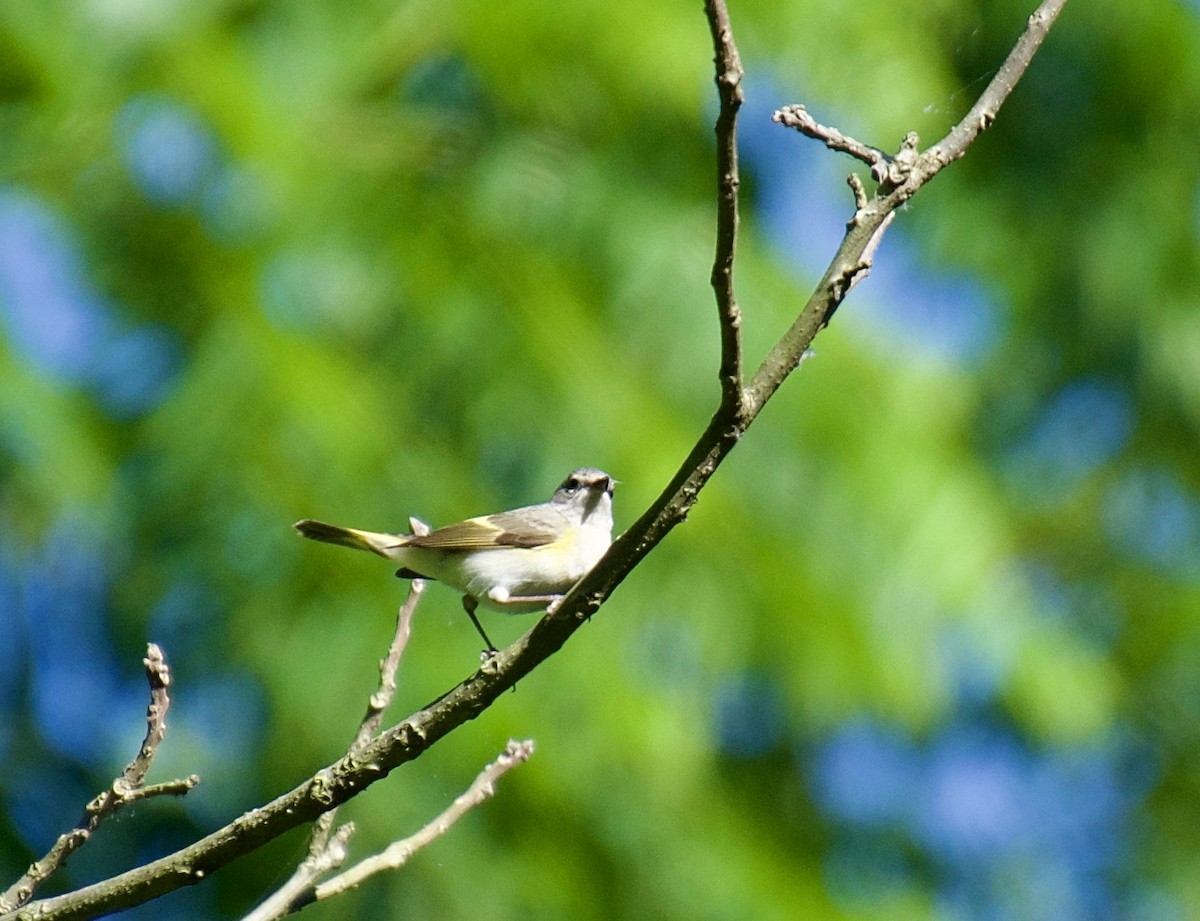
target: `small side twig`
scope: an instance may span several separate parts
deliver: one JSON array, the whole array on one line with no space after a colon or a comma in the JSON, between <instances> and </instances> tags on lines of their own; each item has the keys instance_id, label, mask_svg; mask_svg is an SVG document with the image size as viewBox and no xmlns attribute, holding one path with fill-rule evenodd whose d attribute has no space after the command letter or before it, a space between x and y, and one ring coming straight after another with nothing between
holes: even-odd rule
<instances>
[{"instance_id":1,"label":"small side twig","mask_svg":"<svg viewBox=\"0 0 1200 921\"><path fill-rule=\"evenodd\" d=\"M774 113L773 120L870 164L879 189L868 201L853 183L856 211L847 225L847 233L824 276L800 315L745 386L753 406L766 399L790 373L819 330L827 324L852 285L863 278L871 266L871 258L895 212L950 163L961 157L980 134L994 122L998 111L1026 70L1067 0L1042 0L1002 66L965 116L940 140L922 152L915 132L905 136L897 153L892 157L815 121L802 105L785 106Z\"/></svg>"},{"instance_id":2,"label":"small side twig","mask_svg":"<svg viewBox=\"0 0 1200 921\"><path fill-rule=\"evenodd\" d=\"M891 157L884 151L858 141L844 134L838 129L818 123L802 104L790 104L782 107L774 113L772 118L774 122L793 129L809 137L822 142L829 149L847 154L863 162L869 166L876 181L881 181Z\"/></svg>"},{"instance_id":3,"label":"small side twig","mask_svg":"<svg viewBox=\"0 0 1200 921\"><path fill-rule=\"evenodd\" d=\"M739 194L740 182L737 145L737 116L744 99L742 82L744 75L724 0L706 0L705 8L714 46L715 79L720 107L715 127L717 142L717 178L718 182L716 250L710 281L717 299L721 341L721 360L718 372L722 390L722 407L733 414L741 415L744 399L741 334L742 315L734 293L733 272L739 221Z\"/></svg>"},{"instance_id":4,"label":"small side twig","mask_svg":"<svg viewBox=\"0 0 1200 921\"><path fill-rule=\"evenodd\" d=\"M397 687L396 676L401 658L411 635L412 618L425 586L424 580L415 579L411 582L409 592L398 611L396 629L387 653L379 665L380 681L378 688L370 697L367 708L354 742L351 747L352 752L359 750L376 736L381 726L384 714L394 698Z\"/></svg>"},{"instance_id":5,"label":"small side twig","mask_svg":"<svg viewBox=\"0 0 1200 921\"><path fill-rule=\"evenodd\" d=\"M170 671L160 646L150 642L143 662L150 687L150 700L147 710L147 732L137 754L110 786L88 803L77 826L61 836L44 856L30 866L26 873L0 896L0 912L10 911L26 903L41 884L63 866L74 852L88 842L101 822L128 804L161 795L184 795L199 783L198 775L146 786L144 779L165 736L167 711L170 705L168 690L171 680Z\"/></svg>"},{"instance_id":6,"label":"small side twig","mask_svg":"<svg viewBox=\"0 0 1200 921\"><path fill-rule=\"evenodd\" d=\"M867 198L864 185L857 174L852 173L847 176L847 183L851 189L854 198L855 208L855 213L851 221L847 223L847 227L852 226L860 220L860 215L867 205Z\"/></svg>"},{"instance_id":7,"label":"small side twig","mask_svg":"<svg viewBox=\"0 0 1200 921\"><path fill-rule=\"evenodd\" d=\"M311 893L318 879L342 865L347 855L347 844L356 829L351 821L334 829L337 811L335 806L315 819L310 836L307 855L284 885L270 895L245 917L242 921L275 921L312 900ZM412 619L425 586L424 580L413 579L407 596L398 609L396 627L386 655L379 663L380 680L376 691L370 696L367 708L356 735L347 752L347 757L354 757L377 735L385 712L394 698L397 687L396 674L404 651L411 636ZM412 519L413 534L429 527L422 522Z\"/></svg>"},{"instance_id":8,"label":"small side twig","mask_svg":"<svg viewBox=\"0 0 1200 921\"><path fill-rule=\"evenodd\" d=\"M534 750L533 740L518 741L510 740L505 750L497 759L486 766L466 791L441 813L412 836L393 843L380 853L366 858L340 874L316 886L312 894L312 901L319 901L333 897L357 886L369 877L384 871L399 869L405 865L412 855L444 834L470 810L494 795L496 781L514 767L528 760Z\"/></svg>"}]
</instances>

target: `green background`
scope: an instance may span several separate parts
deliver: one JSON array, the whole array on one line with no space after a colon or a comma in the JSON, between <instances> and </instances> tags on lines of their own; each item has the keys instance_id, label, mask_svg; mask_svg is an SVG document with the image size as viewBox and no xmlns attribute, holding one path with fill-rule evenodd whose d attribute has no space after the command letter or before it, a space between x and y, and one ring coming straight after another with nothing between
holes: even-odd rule
<instances>
[{"instance_id":1,"label":"green background","mask_svg":"<svg viewBox=\"0 0 1200 921\"><path fill-rule=\"evenodd\" d=\"M410 513L436 523L544 499L573 466L596 465L615 475L618 531L663 487L715 408L718 330L708 279L714 239L711 43L699 3L238 0L8 0L0 8L0 872L9 880L42 853L137 750L146 697L139 661L148 640L162 643L176 675L169 733L150 780L199 772L204 783L182 802L145 802L108 824L47 892L92 881L170 851L298 783L346 750L373 684L403 590L380 560L298 540L289 524L309 516L372 529L402 529ZM402 870L304 914L313 918L984 919L1200 919L1200 277L1197 272L1200 26L1195 2L1073 2L990 132L897 217L872 272L704 492L698 506L564 649L483 715L343 809L358 825L351 856L370 854L440 812L511 737L537 739L536 757L501 781L498 794ZM929 144L961 117L1004 58L1032 7L1011 2L731 2L747 77L743 121L744 223L737 278L751 368L799 310L853 210L844 175L859 165L769 122L775 106L804 101L820 120L888 150L913 129ZM452 592L429 587L401 671L395 718L431 700L474 669L479 642ZM235 918L285 879L305 851L300 832L133 917ZM532 620L483 615L496 642L513 640Z\"/></svg>"}]
</instances>

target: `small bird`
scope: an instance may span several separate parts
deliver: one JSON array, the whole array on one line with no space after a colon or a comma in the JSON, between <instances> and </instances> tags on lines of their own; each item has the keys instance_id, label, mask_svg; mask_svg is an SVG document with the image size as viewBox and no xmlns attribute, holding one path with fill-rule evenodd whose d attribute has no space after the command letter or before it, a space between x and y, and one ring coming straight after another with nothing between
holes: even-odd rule
<instances>
[{"instance_id":1,"label":"small bird","mask_svg":"<svg viewBox=\"0 0 1200 921\"><path fill-rule=\"evenodd\" d=\"M463 606L491 653L496 650L474 614L479 605L514 615L544 609L572 588L601 558L612 542L612 496L617 481L598 469L587 467L575 470L559 485L549 502L469 519L431 531L412 519L413 535L381 533L346 528L304 518L293 526L305 538L372 552L401 565L397 577L438 580L464 593Z\"/></svg>"}]
</instances>

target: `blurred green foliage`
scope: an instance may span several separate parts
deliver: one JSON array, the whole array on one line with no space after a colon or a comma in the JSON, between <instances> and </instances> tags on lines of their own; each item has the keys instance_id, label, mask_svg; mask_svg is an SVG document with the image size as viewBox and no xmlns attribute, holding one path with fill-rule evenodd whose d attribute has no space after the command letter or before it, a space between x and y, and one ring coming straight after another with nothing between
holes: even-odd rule
<instances>
[{"instance_id":1,"label":"blurred green foliage","mask_svg":"<svg viewBox=\"0 0 1200 921\"><path fill-rule=\"evenodd\" d=\"M370 693L403 588L377 560L299 541L288 525L306 515L374 529L402 529L410 513L437 522L544 499L569 468L596 464L618 477L617 527L629 524L665 483L716 406L717 327L707 280L714 238L711 46L699 4L262 0L14 0L0 5L0 642L0 871L15 878L136 751L145 697L137 664L147 639L163 643L176 674L171 730L150 779L200 772L205 782L182 803L145 803L105 829L56 884L76 886L167 852L292 786L345 750ZM863 284L678 528L569 646L482 716L346 807L360 857L417 828L459 793L510 736L537 738L536 758L503 780L498 795L399 873L305 914L314 918L1200 918L1200 274L1197 270L1200 22L1195 2L1071 3L993 129L900 216ZM820 119L887 149L912 129L930 143L964 113L1014 42L1032 2L731 2L748 78L744 123L745 213L738 276L751 367L797 312L852 210L843 176L856 166L768 123L773 106L804 101ZM474 668L478 642L454 595L434 585L423 600L402 670L396 716L431 700ZM284 879L305 848L299 833L141 911L142 917L235 917ZM485 625L499 642L531 625L494 616Z\"/></svg>"}]
</instances>

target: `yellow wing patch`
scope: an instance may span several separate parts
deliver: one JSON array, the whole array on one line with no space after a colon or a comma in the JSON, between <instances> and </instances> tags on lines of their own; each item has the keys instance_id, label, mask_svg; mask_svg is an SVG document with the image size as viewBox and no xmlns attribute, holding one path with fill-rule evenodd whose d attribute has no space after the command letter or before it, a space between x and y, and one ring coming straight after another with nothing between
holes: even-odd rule
<instances>
[{"instance_id":1,"label":"yellow wing patch","mask_svg":"<svg viewBox=\"0 0 1200 921\"><path fill-rule=\"evenodd\" d=\"M418 548L453 550L474 550L512 547L533 548L552 542L556 536L547 530L523 528L516 531L503 527L505 514L473 518L435 530L425 535L415 536L406 542L406 546Z\"/></svg>"}]
</instances>

